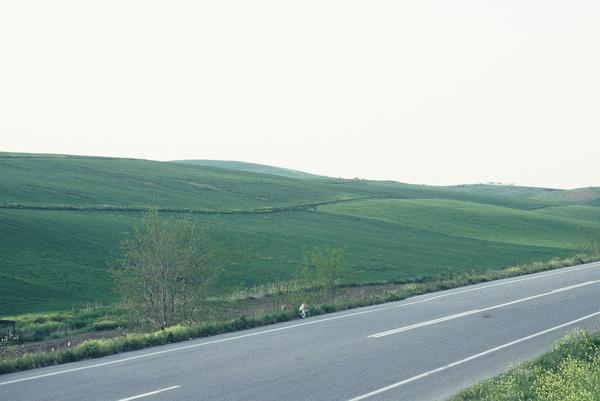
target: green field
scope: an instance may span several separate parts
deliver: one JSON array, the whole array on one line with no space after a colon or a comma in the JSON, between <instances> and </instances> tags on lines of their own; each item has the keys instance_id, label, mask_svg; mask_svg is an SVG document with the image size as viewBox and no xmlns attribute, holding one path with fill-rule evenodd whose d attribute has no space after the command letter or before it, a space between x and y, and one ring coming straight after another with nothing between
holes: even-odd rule
<instances>
[{"instance_id":1,"label":"green field","mask_svg":"<svg viewBox=\"0 0 600 401\"><path fill-rule=\"evenodd\" d=\"M465 271L479 271L532 261L574 255L585 244L600 237L600 209L589 192L576 203L573 196L558 196L562 191L531 188L486 186L435 187L379 181L346 180L290 173L284 169L270 169L267 174L248 171L248 165L228 162L218 167L189 163L125 159L0 153L0 315L78 307L87 303L108 303L114 300L107 266L119 256L119 244L140 220L141 210L153 205L169 211L165 216L187 215L199 224L212 226L213 239L229 249L240 247L254 249L248 259L233 266L220 283L221 290L288 278L300 268L304 247L328 245L345 247L348 268L347 283L409 280Z\"/></svg>"}]
</instances>

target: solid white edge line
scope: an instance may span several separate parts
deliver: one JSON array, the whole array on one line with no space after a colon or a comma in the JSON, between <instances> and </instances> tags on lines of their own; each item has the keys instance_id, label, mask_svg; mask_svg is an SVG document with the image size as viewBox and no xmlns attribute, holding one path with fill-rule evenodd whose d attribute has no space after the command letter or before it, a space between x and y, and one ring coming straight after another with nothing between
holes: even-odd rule
<instances>
[{"instance_id":1,"label":"solid white edge line","mask_svg":"<svg viewBox=\"0 0 600 401\"><path fill-rule=\"evenodd\" d=\"M451 296L494 287L507 285L519 282L542 278L556 275L569 273L600 266L598 262L590 262L589 264L573 267L566 267L556 271L545 273L535 273L529 276L493 284L460 290L451 291L451 292L430 297L417 301L408 302L355 312L286 326L232 337L168 349L105 362L78 367L32 376L1 382L0 386L6 385L69 373L126 362L144 358L198 347L260 335L323 322L350 317L386 310L410 306L427 302Z\"/></svg>"},{"instance_id":2,"label":"solid white edge line","mask_svg":"<svg viewBox=\"0 0 600 401\"><path fill-rule=\"evenodd\" d=\"M465 363L503 349L517 344L572 325L580 322L600 315L600 311L596 312L568 322L533 334L487 350L469 357L420 374L373 391L357 397L353 398L347 401L360 401L415 381L420 379Z\"/></svg>"},{"instance_id":3,"label":"solid white edge line","mask_svg":"<svg viewBox=\"0 0 600 401\"><path fill-rule=\"evenodd\" d=\"M174 386L157 390L150 392L130 397L118 400L119 401L129 401L153 395L182 387L179 385L175 386Z\"/></svg>"},{"instance_id":4,"label":"solid white edge line","mask_svg":"<svg viewBox=\"0 0 600 401\"><path fill-rule=\"evenodd\" d=\"M481 309L468 311L451 315L398 328L385 331L367 336L367 338L380 338L414 329L431 325L459 318L469 316L473 314L484 312L532 300L543 297L576 289L590 285L600 283L600 280L596 280L592 281L589 281L553 290L552 291L527 297L504 303Z\"/></svg>"}]
</instances>

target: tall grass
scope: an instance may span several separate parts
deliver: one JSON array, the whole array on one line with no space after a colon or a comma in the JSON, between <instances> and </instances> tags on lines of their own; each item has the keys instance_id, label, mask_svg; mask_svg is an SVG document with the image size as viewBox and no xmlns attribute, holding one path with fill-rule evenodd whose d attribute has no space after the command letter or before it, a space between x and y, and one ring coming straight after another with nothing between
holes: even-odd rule
<instances>
[{"instance_id":1,"label":"tall grass","mask_svg":"<svg viewBox=\"0 0 600 401\"><path fill-rule=\"evenodd\" d=\"M93 331L104 331L127 326L126 313L116 306L88 305L81 308L66 311L39 313L32 313L6 317L6 319L14 321L17 329L15 334L19 337L17 344L21 344L76 335Z\"/></svg>"}]
</instances>

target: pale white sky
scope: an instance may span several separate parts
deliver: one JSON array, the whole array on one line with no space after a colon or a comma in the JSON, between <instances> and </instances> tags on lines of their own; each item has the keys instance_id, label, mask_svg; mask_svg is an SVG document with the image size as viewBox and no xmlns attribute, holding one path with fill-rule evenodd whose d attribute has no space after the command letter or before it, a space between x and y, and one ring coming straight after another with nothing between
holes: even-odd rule
<instances>
[{"instance_id":1,"label":"pale white sky","mask_svg":"<svg viewBox=\"0 0 600 401\"><path fill-rule=\"evenodd\" d=\"M135 157L161 160L184 159L230 159L270 164L334 176L390 179L413 183L448 184L494 181L567 188L600 185L597 157L600 146L600 2L539 0L341 1L147 1L18 1L0 1L0 150Z\"/></svg>"}]
</instances>

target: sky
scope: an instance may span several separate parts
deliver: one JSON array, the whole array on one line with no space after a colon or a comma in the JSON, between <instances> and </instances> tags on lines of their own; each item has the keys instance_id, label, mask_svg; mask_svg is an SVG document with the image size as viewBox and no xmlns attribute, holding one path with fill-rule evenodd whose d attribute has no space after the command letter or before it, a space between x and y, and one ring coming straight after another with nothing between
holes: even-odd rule
<instances>
[{"instance_id":1,"label":"sky","mask_svg":"<svg viewBox=\"0 0 600 401\"><path fill-rule=\"evenodd\" d=\"M491 181L543 187L570 188L600 185L597 157L600 149L600 3L596 1L511 0L317 1L79 1L19 1L0 1L0 151L115 156L160 160L193 159L239 160L279 166L338 177L396 180L409 183L443 185Z\"/></svg>"}]
</instances>

